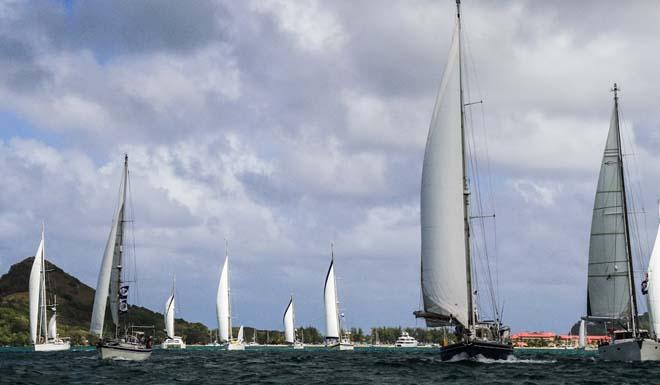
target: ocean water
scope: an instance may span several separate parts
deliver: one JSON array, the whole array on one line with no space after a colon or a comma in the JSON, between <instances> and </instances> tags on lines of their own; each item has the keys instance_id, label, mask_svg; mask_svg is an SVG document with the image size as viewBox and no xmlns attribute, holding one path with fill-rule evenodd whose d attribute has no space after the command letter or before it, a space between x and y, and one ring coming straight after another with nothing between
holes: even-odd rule
<instances>
[{"instance_id":1,"label":"ocean water","mask_svg":"<svg viewBox=\"0 0 660 385\"><path fill-rule=\"evenodd\" d=\"M99 361L94 349L77 349L69 352L47 353L33 353L24 349L0 348L0 383L15 384L647 384L660 383L660 363L605 363L598 360L593 352L563 351L517 351L515 358L507 362L475 361L441 362L436 349L414 349L358 348L352 352L329 351L318 348L292 350L279 348L255 347L242 352L229 352L208 348L191 348L180 351L155 350L150 360L140 363L121 361Z\"/></svg>"}]
</instances>

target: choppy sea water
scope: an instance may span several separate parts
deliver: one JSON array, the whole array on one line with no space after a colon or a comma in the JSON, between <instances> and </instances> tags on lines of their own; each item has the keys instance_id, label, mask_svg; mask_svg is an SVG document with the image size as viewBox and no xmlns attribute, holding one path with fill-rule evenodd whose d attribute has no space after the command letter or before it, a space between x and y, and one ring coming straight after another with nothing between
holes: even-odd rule
<instances>
[{"instance_id":1,"label":"choppy sea water","mask_svg":"<svg viewBox=\"0 0 660 385\"><path fill-rule=\"evenodd\" d=\"M660 363L603 363L591 352L567 351L516 351L516 357L509 361L472 361L440 362L437 349L356 348L353 352L328 351L320 348L293 350L280 348L254 347L242 352L228 352L210 348L192 348L180 351L155 350L150 360L140 363L121 361L99 361L94 349L78 349L68 352L46 353L33 353L24 349L0 348L0 383L15 384L439 384L443 383L456 384L643 384L660 383Z\"/></svg>"}]
</instances>

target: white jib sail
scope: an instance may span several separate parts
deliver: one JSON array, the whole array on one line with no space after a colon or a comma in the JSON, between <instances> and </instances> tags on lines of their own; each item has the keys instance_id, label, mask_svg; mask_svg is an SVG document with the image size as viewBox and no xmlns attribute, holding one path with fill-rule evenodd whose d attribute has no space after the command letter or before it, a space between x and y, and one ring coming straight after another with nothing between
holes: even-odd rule
<instances>
[{"instance_id":1,"label":"white jib sail","mask_svg":"<svg viewBox=\"0 0 660 385\"><path fill-rule=\"evenodd\" d=\"M33 263L30 274L29 283L29 311L30 333L30 337L33 344L38 342L37 338L40 302L41 282L41 273L43 269L41 256L43 251L44 243L43 232L42 234L42 238L39 244Z\"/></svg>"},{"instance_id":2,"label":"white jib sail","mask_svg":"<svg viewBox=\"0 0 660 385\"><path fill-rule=\"evenodd\" d=\"M463 164L463 147L461 127L460 67L460 38L457 24L453 37L447 63L437 97L428 134L423 165L421 192L421 280L424 308L425 312L452 318L467 327L468 322L468 301L466 252L464 217ZM431 320L427 318L427 326L438 326Z\"/></svg>"},{"instance_id":3,"label":"white jib sail","mask_svg":"<svg viewBox=\"0 0 660 385\"><path fill-rule=\"evenodd\" d=\"M238 342L243 343L244 341L244 329L242 325L241 325L238 332L237 339Z\"/></svg>"},{"instance_id":4,"label":"white jib sail","mask_svg":"<svg viewBox=\"0 0 660 385\"><path fill-rule=\"evenodd\" d=\"M55 314L54 312L50 319L48 325L48 339L56 339L57 337L56 312Z\"/></svg>"},{"instance_id":5,"label":"white jib sail","mask_svg":"<svg viewBox=\"0 0 660 385\"><path fill-rule=\"evenodd\" d=\"M652 332L657 336L660 332L660 225L659 225L653 250L649 262L647 280L648 278L647 287L648 292L647 295L648 307Z\"/></svg>"},{"instance_id":6,"label":"white jib sail","mask_svg":"<svg viewBox=\"0 0 660 385\"><path fill-rule=\"evenodd\" d=\"M585 348L586 344L586 329L585 320L581 320L579 328L579 332L578 347L581 348Z\"/></svg>"},{"instance_id":7,"label":"white jib sail","mask_svg":"<svg viewBox=\"0 0 660 385\"><path fill-rule=\"evenodd\" d=\"M620 170L619 126L615 107L612 114L610 126L602 161L594 203L590 237L588 275L587 316L614 319L630 319L630 296L628 276L628 268L629 264L625 231L623 199L623 183Z\"/></svg>"},{"instance_id":8,"label":"white jib sail","mask_svg":"<svg viewBox=\"0 0 660 385\"><path fill-rule=\"evenodd\" d=\"M293 299L292 297L284 313L283 319L285 335L285 342L292 344L295 342L294 321L294 310Z\"/></svg>"},{"instance_id":9,"label":"white jib sail","mask_svg":"<svg viewBox=\"0 0 660 385\"><path fill-rule=\"evenodd\" d=\"M229 323L229 297L228 274L228 256L226 256L220 275L216 301L217 320L218 320L220 340L223 341L229 341L230 337Z\"/></svg>"},{"instance_id":10,"label":"white jib sail","mask_svg":"<svg viewBox=\"0 0 660 385\"><path fill-rule=\"evenodd\" d=\"M165 306L165 312L164 316L165 326L166 333L168 338L172 338L175 336L174 332L175 300L174 293L167 299Z\"/></svg>"},{"instance_id":11,"label":"white jib sail","mask_svg":"<svg viewBox=\"0 0 660 385\"><path fill-rule=\"evenodd\" d=\"M124 215L124 206L126 194L127 168L127 163L125 163L123 179L123 186L120 198L117 212L113 221L111 229L106 245L96 287L92 317L90 327L90 332L95 335L102 336L107 301L110 296L110 308L113 321L118 326L118 302L119 289L118 285L121 262Z\"/></svg>"},{"instance_id":12,"label":"white jib sail","mask_svg":"<svg viewBox=\"0 0 660 385\"><path fill-rule=\"evenodd\" d=\"M336 288L336 283L334 267L334 259L332 259L325 281L324 292L325 317L326 329L325 338L339 338L340 335L337 293Z\"/></svg>"}]
</instances>

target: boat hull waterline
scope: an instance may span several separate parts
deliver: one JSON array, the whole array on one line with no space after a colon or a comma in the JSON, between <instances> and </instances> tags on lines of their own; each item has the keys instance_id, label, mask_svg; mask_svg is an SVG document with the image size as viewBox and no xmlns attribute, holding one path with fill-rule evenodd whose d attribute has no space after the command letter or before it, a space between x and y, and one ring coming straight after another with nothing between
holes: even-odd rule
<instances>
[{"instance_id":1,"label":"boat hull waterline","mask_svg":"<svg viewBox=\"0 0 660 385\"><path fill-rule=\"evenodd\" d=\"M34 345L34 351L39 352L45 352L62 351L69 350L70 348L70 342L66 341L62 342L50 343L52 342L39 344Z\"/></svg>"},{"instance_id":2,"label":"boat hull waterline","mask_svg":"<svg viewBox=\"0 0 660 385\"><path fill-rule=\"evenodd\" d=\"M116 359L132 361L143 361L148 359L152 353L152 349L149 349L129 344L108 344L102 343L96 346L101 359Z\"/></svg>"},{"instance_id":3,"label":"boat hull waterline","mask_svg":"<svg viewBox=\"0 0 660 385\"><path fill-rule=\"evenodd\" d=\"M441 359L443 361L448 361L457 356L462 356L466 358L476 358L479 356L489 359L496 360L506 360L513 355L513 346L509 344L505 344L475 341L470 343L461 342L443 347L440 353Z\"/></svg>"},{"instance_id":4,"label":"boat hull waterline","mask_svg":"<svg viewBox=\"0 0 660 385\"><path fill-rule=\"evenodd\" d=\"M650 339L633 339L625 341L617 342L606 345L602 345L598 347L599 356L602 360L609 361L623 361L627 362L650 361L660 361L660 342Z\"/></svg>"}]
</instances>

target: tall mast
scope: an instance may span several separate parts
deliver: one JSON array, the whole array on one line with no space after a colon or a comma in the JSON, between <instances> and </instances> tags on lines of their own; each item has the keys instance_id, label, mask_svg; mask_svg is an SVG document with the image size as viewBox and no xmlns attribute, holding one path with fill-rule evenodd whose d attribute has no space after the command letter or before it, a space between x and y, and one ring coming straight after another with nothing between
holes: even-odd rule
<instances>
[{"instance_id":1,"label":"tall mast","mask_svg":"<svg viewBox=\"0 0 660 385\"><path fill-rule=\"evenodd\" d=\"M625 181L622 149L621 144L621 136L619 126L618 93L619 89L615 82L611 91L614 92L614 102L617 136L619 173L621 182L623 216L624 218L624 232L626 240L626 251L628 256L627 260L628 264L628 276L630 303L631 318L633 333L636 337L638 335L637 324L638 311L636 297L636 291L635 289L632 256L630 234L628 216L627 197L625 187Z\"/></svg>"},{"instance_id":2,"label":"tall mast","mask_svg":"<svg viewBox=\"0 0 660 385\"><path fill-rule=\"evenodd\" d=\"M460 0L456 0L457 12L458 41L459 79L460 98L461 120L461 137L463 168L463 200L465 245L466 271L467 282L468 318L468 330L475 324L475 318L473 299L470 241L469 205L470 195L467 158L465 149L466 147L465 122L463 83L462 68L462 54L461 31L460 6Z\"/></svg>"},{"instance_id":3,"label":"tall mast","mask_svg":"<svg viewBox=\"0 0 660 385\"><path fill-rule=\"evenodd\" d=\"M128 156L125 152L125 157L122 192L122 197L121 201L123 206L120 211L121 218L118 218L118 232L117 236L119 241L117 246L119 247L116 269L117 269L117 289L121 291L122 283L123 253L125 215L126 199L128 175ZM122 312L119 312L118 323L115 328L115 335L120 331L120 321ZM117 297L120 293L116 292L111 294ZM117 306L119 306L119 301L117 301Z\"/></svg>"},{"instance_id":4,"label":"tall mast","mask_svg":"<svg viewBox=\"0 0 660 385\"><path fill-rule=\"evenodd\" d=\"M43 245L41 255L40 254L42 268L40 280L41 280L40 286L41 288L40 292L41 300L41 321L42 325L41 330L43 333L44 338L44 342L46 342L48 337L47 324L47 308L46 289L45 284L46 286L45 276L46 272L45 257L45 226L42 221L42 243Z\"/></svg>"},{"instance_id":5,"label":"tall mast","mask_svg":"<svg viewBox=\"0 0 660 385\"><path fill-rule=\"evenodd\" d=\"M338 322L338 326L339 330L338 329L339 339L341 340L343 332L342 330L341 321L339 302L337 288L336 271L334 275L333 273L334 286L335 296L336 310L337 314L336 314ZM331 244L331 263L334 270L334 245L332 241Z\"/></svg>"},{"instance_id":6,"label":"tall mast","mask_svg":"<svg viewBox=\"0 0 660 385\"><path fill-rule=\"evenodd\" d=\"M228 246L228 242L225 238L225 251L227 263L227 290L228 312L228 327L229 341L233 340L233 334L231 320L231 311L230 278L229 265Z\"/></svg>"}]
</instances>

